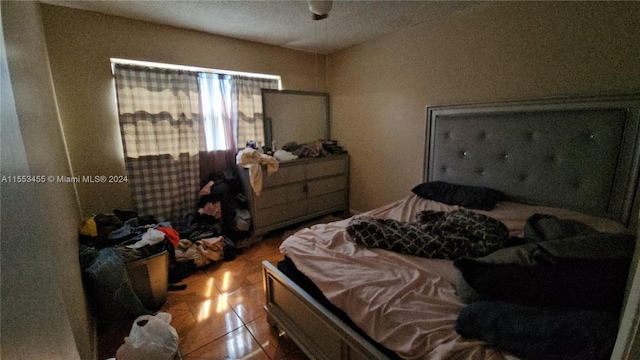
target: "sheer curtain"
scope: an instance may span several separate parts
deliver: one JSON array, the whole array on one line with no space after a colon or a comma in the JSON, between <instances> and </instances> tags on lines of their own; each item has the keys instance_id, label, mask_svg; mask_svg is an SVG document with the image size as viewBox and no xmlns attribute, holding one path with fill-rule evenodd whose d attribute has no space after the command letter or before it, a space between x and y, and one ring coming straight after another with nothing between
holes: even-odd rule
<instances>
[{"instance_id":1,"label":"sheer curtain","mask_svg":"<svg viewBox=\"0 0 640 360\"><path fill-rule=\"evenodd\" d=\"M231 91L233 80L230 75L207 73L200 73L198 79L200 90L203 120L205 129L203 133L205 138L206 150L200 153L200 177L203 182L208 180L209 174L234 167L235 157L238 147L236 141L236 121L233 108Z\"/></svg>"},{"instance_id":2,"label":"sheer curtain","mask_svg":"<svg viewBox=\"0 0 640 360\"><path fill-rule=\"evenodd\" d=\"M264 144L261 88L279 89L279 80L244 76L200 73L199 80L202 101L207 151L200 154L200 165L201 179L206 180L211 173L235 167L235 156L239 147L244 147L248 140L258 141Z\"/></svg>"},{"instance_id":3,"label":"sheer curtain","mask_svg":"<svg viewBox=\"0 0 640 360\"><path fill-rule=\"evenodd\" d=\"M139 215L154 215L158 221L168 220L176 227L180 227L182 222L196 203L199 186L199 151L204 149L201 133L200 102L197 78L197 73L185 71L153 68L120 64L114 64L120 126L125 157L125 165L129 176L133 199Z\"/></svg>"}]
</instances>

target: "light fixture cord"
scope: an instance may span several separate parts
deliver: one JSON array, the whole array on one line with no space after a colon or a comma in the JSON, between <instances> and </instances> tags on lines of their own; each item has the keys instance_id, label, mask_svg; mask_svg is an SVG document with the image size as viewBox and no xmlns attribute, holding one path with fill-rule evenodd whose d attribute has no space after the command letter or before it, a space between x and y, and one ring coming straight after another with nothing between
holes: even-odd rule
<instances>
[{"instance_id":1,"label":"light fixture cord","mask_svg":"<svg viewBox=\"0 0 640 360\"><path fill-rule=\"evenodd\" d=\"M316 89L320 88L319 87L319 75L318 54L318 46L319 42L318 37L317 21L314 21L314 41L316 44L314 51L315 57L315 69L316 85Z\"/></svg>"},{"instance_id":2,"label":"light fixture cord","mask_svg":"<svg viewBox=\"0 0 640 360\"><path fill-rule=\"evenodd\" d=\"M325 22L325 91L328 91L328 40L328 18L324 20Z\"/></svg>"}]
</instances>

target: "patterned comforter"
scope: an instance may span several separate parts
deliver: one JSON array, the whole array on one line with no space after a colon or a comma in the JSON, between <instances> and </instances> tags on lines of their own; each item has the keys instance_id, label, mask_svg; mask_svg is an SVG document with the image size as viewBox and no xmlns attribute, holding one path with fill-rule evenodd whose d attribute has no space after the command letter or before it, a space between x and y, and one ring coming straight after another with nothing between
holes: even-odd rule
<instances>
[{"instance_id":1,"label":"patterned comforter","mask_svg":"<svg viewBox=\"0 0 640 360\"><path fill-rule=\"evenodd\" d=\"M482 257L499 249L503 248L509 237L509 231L504 224L488 216L463 209L447 212L425 211L417 212L416 221L411 223L390 219L384 219L368 217L357 217L352 219L347 226L346 230L354 242L372 248L379 248L405 254L431 258L454 260L463 257Z\"/></svg>"}]
</instances>

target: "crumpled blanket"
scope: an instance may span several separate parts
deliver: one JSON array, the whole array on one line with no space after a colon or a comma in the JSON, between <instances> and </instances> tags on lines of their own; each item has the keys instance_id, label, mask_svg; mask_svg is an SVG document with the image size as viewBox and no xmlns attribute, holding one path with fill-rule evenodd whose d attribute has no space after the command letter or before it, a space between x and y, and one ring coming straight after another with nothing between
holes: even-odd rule
<instances>
[{"instance_id":1,"label":"crumpled blanket","mask_svg":"<svg viewBox=\"0 0 640 360\"><path fill-rule=\"evenodd\" d=\"M236 157L236 163L241 166L249 169L250 182L255 194L260 195L262 188L262 165L267 165L267 174L270 175L279 170L279 163L274 157L264 154L262 154L252 148L248 147L239 151Z\"/></svg>"},{"instance_id":2,"label":"crumpled blanket","mask_svg":"<svg viewBox=\"0 0 640 360\"><path fill-rule=\"evenodd\" d=\"M417 221L413 223L403 222L391 219L383 219L364 217L351 219L346 229L353 242L373 248L379 248L405 254L423 257L453 260L466 256L473 257L481 257L503 248L509 237L509 232L506 226L499 221L485 215L469 211L464 209L448 212L422 211L417 214Z\"/></svg>"}]
</instances>

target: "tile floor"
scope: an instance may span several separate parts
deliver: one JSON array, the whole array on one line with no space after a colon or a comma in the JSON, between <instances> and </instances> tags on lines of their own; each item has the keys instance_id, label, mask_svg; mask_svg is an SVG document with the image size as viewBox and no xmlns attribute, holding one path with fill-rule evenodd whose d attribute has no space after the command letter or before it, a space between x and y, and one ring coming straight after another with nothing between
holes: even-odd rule
<instances>
[{"instance_id":1,"label":"tile floor","mask_svg":"<svg viewBox=\"0 0 640 360\"><path fill-rule=\"evenodd\" d=\"M246 249L232 261L214 264L199 271L177 284L187 284L186 290L168 291L167 300L160 310L172 314L172 325L178 332L180 343L180 352L184 360L225 359L244 359L289 360L308 359L286 335L279 336L278 330L267 324L264 308L265 300L262 281L261 263L265 260L275 263L281 260L282 256L278 249L282 240L292 233L292 228L285 228L268 234L259 242ZM128 319L109 326L109 330L98 335L98 359L102 360L113 357L129 332L134 319ZM341 218L348 217L344 213Z\"/></svg>"},{"instance_id":2,"label":"tile floor","mask_svg":"<svg viewBox=\"0 0 640 360\"><path fill-rule=\"evenodd\" d=\"M276 263L283 258L278 249L282 239L282 234L275 233L267 236L260 242L247 249L234 260L209 267L185 279L181 284L187 284L186 290L169 292L166 302L161 310L172 314L172 326L176 328L180 339L180 350L185 360L224 359L250 359L283 360L308 359L286 336L279 336L278 331L267 324L264 308L265 300L262 281L261 263L264 259Z\"/></svg>"}]
</instances>

